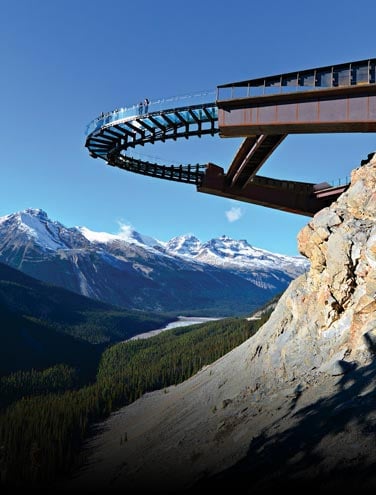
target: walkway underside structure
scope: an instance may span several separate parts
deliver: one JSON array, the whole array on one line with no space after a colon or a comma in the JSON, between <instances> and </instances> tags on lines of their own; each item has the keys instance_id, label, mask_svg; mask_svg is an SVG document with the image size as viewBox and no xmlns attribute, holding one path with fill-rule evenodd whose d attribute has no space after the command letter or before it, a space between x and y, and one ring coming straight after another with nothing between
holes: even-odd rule
<instances>
[{"instance_id":1,"label":"walkway underside structure","mask_svg":"<svg viewBox=\"0 0 376 495\"><path fill-rule=\"evenodd\" d=\"M108 164L128 171L163 179L199 185L205 173L206 165L181 165L163 165L138 158L134 155L133 151L136 146L143 146L147 143L153 143L157 141L176 140L180 138L188 139L193 136L216 135L219 131L217 125L217 108L214 102L186 107L171 108L123 118L117 118L117 114L98 119L90 126L95 129L87 136L86 145L92 157L105 159Z\"/></svg>"},{"instance_id":2,"label":"walkway underside structure","mask_svg":"<svg viewBox=\"0 0 376 495\"><path fill-rule=\"evenodd\" d=\"M360 61L249 80L218 86L216 102L153 110L151 103L149 112L140 116L135 110L129 115L123 115L117 110L97 119L90 124L86 142L91 156L104 159L110 165L133 172L168 180L195 184L198 191L309 216L328 205L347 189L348 185L334 187L325 182L317 184L275 179L259 176L258 172L267 159L290 133L372 132L376 132L376 58ZM220 137L245 137L227 171L215 164L191 165L163 165L136 158L131 152L137 146L171 139L188 138L192 136L215 135L219 133Z\"/></svg>"},{"instance_id":3,"label":"walkway underside structure","mask_svg":"<svg viewBox=\"0 0 376 495\"><path fill-rule=\"evenodd\" d=\"M236 184L229 183L228 178L222 168L210 163L207 167L206 172L201 183L198 187L198 191L206 193L277 209L284 211L307 216L312 216L324 207L328 206L344 192L349 186L345 184L337 187L331 186L327 183L317 184L293 181L274 179L256 175L242 187Z\"/></svg>"}]
</instances>

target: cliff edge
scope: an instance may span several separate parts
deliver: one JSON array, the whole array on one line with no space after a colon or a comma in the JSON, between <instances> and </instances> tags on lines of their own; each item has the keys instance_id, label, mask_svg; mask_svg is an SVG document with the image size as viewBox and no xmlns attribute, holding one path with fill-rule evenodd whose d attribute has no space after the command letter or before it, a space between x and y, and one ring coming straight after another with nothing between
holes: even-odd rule
<instances>
[{"instance_id":1,"label":"cliff edge","mask_svg":"<svg viewBox=\"0 0 376 495\"><path fill-rule=\"evenodd\" d=\"M153 492L196 491L201 488L245 486L249 490L298 486L332 490L336 488L371 490L376 488L376 366L374 357L376 345L376 156L352 172L350 187L329 207L316 214L298 235L299 251L310 260L310 270L292 282L281 298L268 322L250 339L182 384L148 394L114 414L103 425L102 431L88 443L89 461L69 482L67 487L90 490L111 489L147 490ZM126 443L118 440L126 434Z\"/></svg>"}]
</instances>

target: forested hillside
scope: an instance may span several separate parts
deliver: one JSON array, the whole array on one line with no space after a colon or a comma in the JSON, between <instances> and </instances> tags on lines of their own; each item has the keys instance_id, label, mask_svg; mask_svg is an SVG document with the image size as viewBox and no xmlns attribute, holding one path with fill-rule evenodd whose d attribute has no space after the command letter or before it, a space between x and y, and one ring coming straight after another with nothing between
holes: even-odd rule
<instances>
[{"instance_id":1,"label":"forested hillside","mask_svg":"<svg viewBox=\"0 0 376 495\"><path fill-rule=\"evenodd\" d=\"M151 338L130 341L117 344L107 349L102 356L95 383L75 390L76 378L70 367L56 367L40 372L15 373L3 378L0 383L1 396L6 398L0 420L1 471L4 487L39 485L45 486L50 485L59 477L65 475L80 462L80 450L83 441L89 434L91 425L103 419L116 409L133 401L147 391L163 388L187 379L205 365L214 361L255 333L269 315L266 310L261 319L250 321L243 318L221 320L193 326L169 330Z\"/></svg>"},{"instance_id":2,"label":"forested hillside","mask_svg":"<svg viewBox=\"0 0 376 495\"><path fill-rule=\"evenodd\" d=\"M59 364L66 364L76 368L81 384L89 379L95 378L99 357L107 345L129 338L137 334L160 327L172 319L170 315L137 311L126 311L35 280L19 271L0 263L0 376L14 372L34 368L40 370Z\"/></svg>"},{"instance_id":3,"label":"forested hillside","mask_svg":"<svg viewBox=\"0 0 376 495\"><path fill-rule=\"evenodd\" d=\"M0 304L11 312L33 321L42 322L59 332L71 335L78 339L96 344L120 341L139 333L154 329L173 319L170 315L140 311L129 311L112 306L46 283L41 282L0 262Z\"/></svg>"},{"instance_id":4,"label":"forested hillside","mask_svg":"<svg viewBox=\"0 0 376 495\"><path fill-rule=\"evenodd\" d=\"M65 364L74 368L77 380L82 384L95 377L95 373L101 354L105 348L103 344L95 345L60 332L46 322L17 314L0 304L0 377L13 372L25 371L33 369L42 370L58 364ZM4 395L0 394L0 402L4 400Z\"/></svg>"}]
</instances>

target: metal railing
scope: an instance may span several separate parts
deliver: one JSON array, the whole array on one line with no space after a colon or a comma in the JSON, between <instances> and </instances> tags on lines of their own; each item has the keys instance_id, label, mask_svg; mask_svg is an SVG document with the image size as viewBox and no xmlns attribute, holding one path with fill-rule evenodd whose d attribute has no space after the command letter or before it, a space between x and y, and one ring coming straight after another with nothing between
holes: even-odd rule
<instances>
[{"instance_id":1,"label":"metal railing","mask_svg":"<svg viewBox=\"0 0 376 495\"><path fill-rule=\"evenodd\" d=\"M331 66L311 69L250 80L231 83L217 86L217 101L222 100L273 95L295 92L301 92L328 89L332 89L340 87L375 84L376 80L376 58L366 60Z\"/></svg>"},{"instance_id":2,"label":"metal railing","mask_svg":"<svg viewBox=\"0 0 376 495\"><path fill-rule=\"evenodd\" d=\"M333 187L348 185L350 182L350 176L346 176L345 178L339 178L335 180L330 181L330 185Z\"/></svg>"},{"instance_id":3,"label":"metal railing","mask_svg":"<svg viewBox=\"0 0 376 495\"><path fill-rule=\"evenodd\" d=\"M158 112L177 107L185 107L208 103L215 100L216 92L214 91L203 91L194 93L171 97L156 100L149 103L145 106L143 101L137 104L134 104L128 107L118 108L108 112L101 114L90 122L86 128L85 135L87 136L99 129L105 125L110 124L119 120L132 119L152 113Z\"/></svg>"}]
</instances>

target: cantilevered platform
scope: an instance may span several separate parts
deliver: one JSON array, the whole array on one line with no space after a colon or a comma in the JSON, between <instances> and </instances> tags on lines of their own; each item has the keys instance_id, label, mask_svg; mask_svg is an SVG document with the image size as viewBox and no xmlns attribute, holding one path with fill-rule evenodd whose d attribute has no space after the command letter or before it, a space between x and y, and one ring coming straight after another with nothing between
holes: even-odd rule
<instances>
[{"instance_id":1,"label":"cantilevered platform","mask_svg":"<svg viewBox=\"0 0 376 495\"><path fill-rule=\"evenodd\" d=\"M180 138L188 139L193 136L214 135L218 133L217 120L217 107L214 102L204 103L197 103L197 96L190 106L154 109L156 105L150 104L151 112L139 114L137 106L108 113L97 118L88 127L86 145L92 157L105 159L108 164L133 172L169 180L199 185L205 172L206 165L192 164L163 165L139 159L133 155L133 151L136 146L143 146L147 143L154 143L158 141L176 140ZM170 105L172 100L167 100L164 104Z\"/></svg>"},{"instance_id":2,"label":"cantilevered platform","mask_svg":"<svg viewBox=\"0 0 376 495\"><path fill-rule=\"evenodd\" d=\"M266 178L257 174L270 155L290 133L376 132L376 58L317 68L237 82L218 86L215 101L208 99L208 94L195 95L194 99L171 99L151 103L146 113L139 113L136 106L126 109L118 109L96 118L88 127L86 145L92 157L104 159L108 164L133 172L168 180L195 184L198 191L310 216L329 204L347 189L347 185L332 187L328 183L316 184ZM222 137L245 137L227 171L213 164L178 165L163 165L136 158L132 150L147 143L216 134Z\"/></svg>"},{"instance_id":3,"label":"cantilevered platform","mask_svg":"<svg viewBox=\"0 0 376 495\"><path fill-rule=\"evenodd\" d=\"M221 137L235 137L265 134L316 133L345 132L376 132L376 100L375 59L361 61L300 71L222 85L217 88L218 123Z\"/></svg>"}]
</instances>

